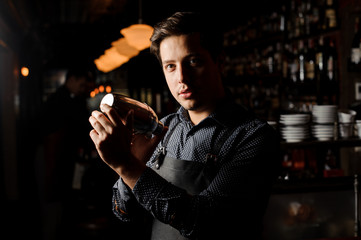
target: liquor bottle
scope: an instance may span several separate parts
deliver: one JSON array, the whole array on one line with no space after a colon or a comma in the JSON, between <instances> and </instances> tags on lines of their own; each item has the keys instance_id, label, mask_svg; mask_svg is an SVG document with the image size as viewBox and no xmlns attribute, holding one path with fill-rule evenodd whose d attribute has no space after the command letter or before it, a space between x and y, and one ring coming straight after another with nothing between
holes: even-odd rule
<instances>
[{"instance_id":1,"label":"liquor bottle","mask_svg":"<svg viewBox=\"0 0 361 240\"><path fill-rule=\"evenodd\" d=\"M271 74L275 72L275 54L274 49L272 45L270 45L267 49L266 60L267 64L266 62L268 73Z\"/></svg>"},{"instance_id":2,"label":"liquor bottle","mask_svg":"<svg viewBox=\"0 0 361 240\"><path fill-rule=\"evenodd\" d=\"M274 58L273 56L274 60L275 70L277 73L281 73L282 71L282 49L281 42L277 42L276 45L276 51L274 53Z\"/></svg>"},{"instance_id":3,"label":"liquor bottle","mask_svg":"<svg viewBox=\"0 0 361 240\"><path fill-rule=\"evenodd\" d=\"M326 77L325 70L325 55L324 40L322 36L318 38L318 43L315 50L316 54L315 53L316 66L315 64L316 82L316 87L317 103L322 105L323 101L323 96L324 90L323 86L325 86L325 75Z\"/></svg>"},{"instance_id":4,"label":"liquor bottle","mask_svg":"<svg viewBox=\"0 0 361 240\"><path fill-rule=\"evenodd\" d=\"M287 6L283 5L281 7L279 18L279 30L280 32L284 32L286 29L286 7Z\"/></svg>"},{"instance_id":5,"label":"liquor bottle","mask_svg":"<svg viewBox=\"0 0 361 240\"><path fill-rule=\"evenodd\" d=\"M310 35L311 33L312 17L313 17L312 10L312 5L310 0L306 0L308 1L305 4L306 8L305 13L305 33L306 35Z\"/></svg>"},{"instance_id":6,"label":"liquor bottle","mask_svg":"<svg viewBox=\"0 0 361 240\"><path fill-rule=\"evenodd\" d=\"M332 149L328 149L325 158L323 175L325 178L330 177L339 177L344 176L344 172L343 169L341 169L339 165L339 161L335 153Z\"/></svg>"},{"instance_id":7,"label":"liquor bottle","mask_svg":"<svg viewBox=\"0 0 361 240\"><path fill-rule=\"evenodd\" d=\"M356 17L355 22L354 35L351 47L351 63L352 65L356 65L360 63L361 61L361 34L360 21L359 17Z\"/></svg>"},{"instance_id":8,"label":"liquor bottle","mask_svg":"<svg viewBox=\"0 0 361 240\"><path fill-rule=\"evenodd\" d=\"M304 44L303 40L301 40L299 41L298 50L298 79L300 82L304 82L305 78L305 57Z\"/></svg>"},{"instance_id":9,"label":"liquor bottle","mask_svg":"<svg viewBox=\"0 0 361 240\"><path fill-rule=\"evenodd\" d=\"M300 2L297 9L298 14L297 15L297 21L296 26L297 30L297 37L302 36L304 36L306 31L305 20L306 4L304 2Z\"/></svg>"},{"instance_id":10,"label":"liquor bottle","mask_svg":"<svg viewBox=\"0 0 361 240\"><path fill-rule=\"evenodd\" d=\"M292 56L290 44L285 43L284 50L282 56L282 77L286 79L290 79L289 65L291 61L290 60L290 59Z\"/></svg>"},{"instance_id":11,"label":"liquor bottle","mask_svg":"<svg viewBox=\"0 0 361 240\"><path fill-rule=\"evenodd\" d=\"M318 28L320 23L320 13L319 7L315 4L311 4L311 15L310 30L310 34L312 35L317 33L318 32Z\"/></svg>"},{"instance_id":12,"label":"liquor bottle","mask_svg":"<svg viewBox=\"0 0 361 240\"><path fill-rule=\"evenodd\" d=\"M296 83L298 79L299 64L298 49L296 46L293 46L292 51L292 55L290 55L289 64L288 63L289 68L290 78L293 83Z\"/></svg>"},{"instance_id":13,"label":"liquor bottle","mask_svg":"<svg viewBox=\"0 0 361 240\"><path fill-rule=\"evenodd\" d=\"M336 9L336 5L335 1L337 0L326 0L325 15L324 13L325 18L324 22L325 26L325 29L328 29L337 27L337 20Z\"/></svg>"},{"instance_id":14,"label":"liquor bottle","mask_svg":"<svg viewBox=\"0 0 361 240\"><path fill-rule=\"evenodd\" d=\"M128 113L132 109L134 112L134 132L137 134L142 134L149 135L154 134L156 135L161 133L164 127L164 125L159 121L157 116L153 109L146 104L125 96L121 94L115 93L110 93L105 95L101 101L100 105L104 104L108 104L110 106L114 107L118 114L124 119Z\"/></svg>"},{"instance_id":15,"label":"liquor bottle","mask_svg":"<svg viewBox=\"0 0 361 240\"><path fill-rule=\"evenodd\" d=\"M290 8L289 10L290 14L289 19L287 22L287 26L288 38L291 39L297 37L297 29L296 25L298 24L298 19L296 7L296 3L295 0L291 0L290 4Z\"/></svg>"},{"instance_id":16,"label":"liquor bottle","mask_svg":"<svg viewBox=\"0 0 361 240\"><path fill-rule=\"evenodd\" d=\"M305 55L305 78L307 82L314 82L316 74L315 76L315 54L314 40L311 37L308 41L307 51Z\"/></svg>"},{"instance_id":17,"label":"liquor bottle","mask_svg":"<svg viewBox=\"0 0 361 240\"><path fill-rule=\"evenodd\" d=\"M316 54L315 53L316 67L316 75L318 80L320 80L324 74L324 70L325 66L324 61L325 61L324 52L325 52L324 47L324 40L322 36L318 39L318 43L315 50Z\"/></svg>"},{"instance_id":18,"label":"liquor bottle","mask_svg":"<svg viewBox=\"0 0 361 240\"><path fill-rule=\"evenodd\" d=\"M328 42L325 56L326 68L326 76L328 81L334 81L336 80L337 60L337 51L334 45L334 41L332 39L328 39L327 42L327 44Z\"/></svg>"}]
</instances>

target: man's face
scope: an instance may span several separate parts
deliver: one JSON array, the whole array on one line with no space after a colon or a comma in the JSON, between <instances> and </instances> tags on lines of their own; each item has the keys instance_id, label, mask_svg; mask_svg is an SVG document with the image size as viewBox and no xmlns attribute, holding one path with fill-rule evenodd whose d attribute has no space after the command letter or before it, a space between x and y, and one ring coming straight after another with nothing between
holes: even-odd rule
<instances>
[{"instance_id":1,"label":"man's face","mask_svg":"<svg viewBox=\"0 0 361 240\"><path fill-rule=\"evenodd\" d=\"M160 54L162 62L162 67L169 89L174 97L185 109L193 111L199 111L208 110L214 107L216 100L222 96L224 92L218 64L213 61L208 51L201 46L199 34L195 34L191 35L184 35L167 37L160 43Z\"/></svg>"}]
</instances>

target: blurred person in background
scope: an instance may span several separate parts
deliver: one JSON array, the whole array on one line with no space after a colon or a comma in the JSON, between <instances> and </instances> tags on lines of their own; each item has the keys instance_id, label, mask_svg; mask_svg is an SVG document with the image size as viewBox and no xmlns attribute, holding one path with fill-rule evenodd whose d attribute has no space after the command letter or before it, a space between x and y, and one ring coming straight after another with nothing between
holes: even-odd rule
<instances>
[{"instance_id":1,"label":"blurred person in background","mask_svg":"<svg viewBox=\"0 0 361 240\"><path fill-rule=\"evenodd\" d=\"M68 70L66 74L65 83L49 96L44 104L40 119L40 126L42 133L42 138L44 169L43 210L43 229L44 239L59 239L61 235L66 233L72 220L72 208L75 204L75 195L72 186L73 181L75 164L79 157L85 150L91 146L88 135L90 127L88 121L89 111L87 105L87 99L90 95L90 91L94 89L95 85L95 80L92 72L82 67L75 67Z\"/></svg>"}]
</instances>

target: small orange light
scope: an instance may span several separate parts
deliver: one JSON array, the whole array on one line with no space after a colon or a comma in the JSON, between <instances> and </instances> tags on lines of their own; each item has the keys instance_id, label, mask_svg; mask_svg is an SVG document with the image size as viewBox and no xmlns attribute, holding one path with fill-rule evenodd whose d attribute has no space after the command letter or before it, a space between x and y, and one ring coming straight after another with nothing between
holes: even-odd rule
<instances>
[{"instance_id":1,"label":"small orange light","mask_svg":"<svg viewBox=\"0 0 361 240\"><path fill-rule=\"evenodd\" d=\"M94 89L95 94L98 94L99 93L99 89L97 88Z\"/></svg>"},{"instance_id":2,"label":"small orange light","mask_svg":"<svg viewBox=\"0 0 361 240\"><path fill-rule=\"evenodd\" d=\"M105 86L101 85L99 87L99 92L102 92L100 93L104 92L104 87Z\"/></svg>"},{"instance_id":3,"label":"small orange light","mask_svg":"<svg viewBox=\"0 0 361 240\"><path fill-rule=\"evenodd\" d=\"M23 67L22 66L21 71L22 76L27 77L29 74L29 69L27 67Z\"/></svg>"},{"instance_id":4,"label":"small orange light","mask_svg":"<svg viewBox=\"0 0 361 240\"><path fill-rule=\"evenodd\" d=\"M90 97L92 98L96 96L94 95L96 95L94 91L92 91L90 93Z\"/></svg>"},{"instance_id":5,"label":"small orange light","mask_svg":"<svg viewBox=\"0 0 361 240\"><path fill-rule=\"evenodd\" d=\"M110 93L112 89L111 90L111 86L106 86L106 92L109 93Z\"/></svg>"}]
</instances>

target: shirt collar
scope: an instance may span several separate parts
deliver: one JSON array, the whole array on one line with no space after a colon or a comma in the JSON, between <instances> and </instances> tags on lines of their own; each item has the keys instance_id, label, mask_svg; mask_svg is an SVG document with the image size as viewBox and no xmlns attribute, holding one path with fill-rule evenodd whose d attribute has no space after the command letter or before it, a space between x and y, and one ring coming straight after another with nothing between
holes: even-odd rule
<instances>
[{"instance_id":1,"label":"shirt collar","mask_svg":"<svg viewBox=\"0 0 361 240\"><path fill-rule=\"evenodd\" d=\"M198 125L203 124L206 122L211 121L217 122L219 124L225 127L229 127L233 125L238 120L240 116L243 117L248 115L246 110L244 107L237 105L231 97L226 97L220 101L217 106L214 112L211 113L208 117L201 121ZM177 113L182 121L191 124L191 121L189 116L188 111L181 106L178 110ZM240 112L235 109L240 109L241 111L241 115L239 114Z\"/></svg>"}]
</instances>

